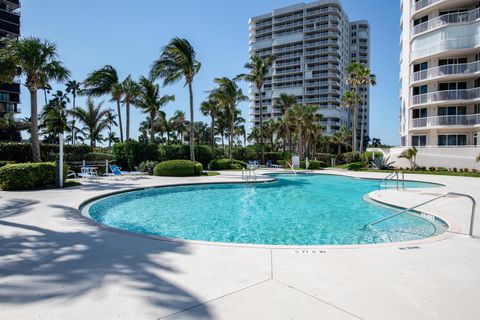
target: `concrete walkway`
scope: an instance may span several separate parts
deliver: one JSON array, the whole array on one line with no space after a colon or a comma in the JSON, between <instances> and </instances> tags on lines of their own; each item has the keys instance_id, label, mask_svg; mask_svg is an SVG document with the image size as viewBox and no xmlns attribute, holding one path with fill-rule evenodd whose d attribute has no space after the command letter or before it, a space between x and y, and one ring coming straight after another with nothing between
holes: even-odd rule
<instances>
[{"instance_id":1,"label":"concrete walkway","mask_svg":"<svg viewBox=\"0 0 480 320\"><path fill-rule=\"evenodd\" d=\"M463 235L468 231L468 201L456 197L448 198L425 208L426 212L439 215L457 228L440 238L410 243L358 246L277 247L273 248L226 246L204 243L161 241L108 230L80 215L78 208L84 200L107 193L141 187L204 182L232 182L241 180L238 172L226 172L214 177L168 178L151 177L121 182L109 181L60 190L45 190L30 192L0 192L0 319L284 319L476 319L480 313L480 240ZM447 187L410 191L377 191L371 194L372 199L405 207L449 190L469 193L480 202L480 179L453 177L410 175L408 179L444 183ZM343 174L361 177L385 177L381 174L322 171L327 174ZM480 234L479 221L474 232Z\"/></svg>"}]
</instances>

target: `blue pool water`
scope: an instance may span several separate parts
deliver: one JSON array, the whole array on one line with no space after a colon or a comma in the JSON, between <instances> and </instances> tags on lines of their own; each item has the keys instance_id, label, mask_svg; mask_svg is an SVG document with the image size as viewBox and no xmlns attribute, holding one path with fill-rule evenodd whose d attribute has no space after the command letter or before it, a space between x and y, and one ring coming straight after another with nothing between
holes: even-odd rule
<instances>
[{"instance_id":1,"label":"blue pool water","mask_svg":"<svg viewBox=\"0 0 480 320\"><path fill-rule=\"evenodd\" d=\"M89 216L103 224L120 229L144 234L183 239L236 243L288 245L364 244L401 241L425 238L443 232L447 228L446 224L436 219L432 221L410 214L401 215L370 228L363 228L365 224L394 213L393 210L366 202L362 197L371 191L378 189L378 180L354 179L346 177L330 175L276 175L277 182L253 184L217 184L158 188L124 193L97 200L88 207ZM407 182L406 188L424 188L438 185L413 182Z\"/></svg>"}]
</instances>

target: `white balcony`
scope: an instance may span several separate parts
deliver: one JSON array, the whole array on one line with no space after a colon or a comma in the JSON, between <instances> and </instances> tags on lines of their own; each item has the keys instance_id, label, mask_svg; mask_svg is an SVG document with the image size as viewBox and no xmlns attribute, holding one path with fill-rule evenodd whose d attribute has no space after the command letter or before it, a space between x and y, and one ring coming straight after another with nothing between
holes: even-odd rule
<instances>
[{"instance_id":1,"label":"white balcony","mask_svg":"<svg viewBox=\"0 0 480 320\"><path fill-rule=\"evenodd\" d=\"M438 91L417 95L411 97L411 105L427 104L432 103L458 101L472 101L480 98L480 88L471 88L473 89L451 90Z\"/></svg>"},{"instance_id":2,"label":"white balcony","mask_svg":"<svg viewBox=\"0 0 480 320\"><path fill-rule=\"evenodd\" d=\"M410 120L410 128L428 128L439 127L462 126L471 126L480 125L480 114L471 114L469 115L462 115L440 116L436 116L420 118Z\"/></svg>"},{"instance_id":3,"label":"white balcony","mask_svg":"<svg viewBox=\"0 0 480 320\"><path fill-rule=\"evenodd\" d=\"M434 4L441 1L446 1L444 0L421 0L417 2L412 6L413 12L414 12L418 11L424 8ZM448 0L450 1L452 0Z\"/></svg>"},{"instance_id":4,"label":"white balcony","mask_svg":"<svg viewBox=\"0 0 480 320\"><path fill-rule=\"evenodd\" d=\"M480 72L480 61L475 61L475 62L463 64L455 64L439 66L416 72L411 75L411 82L415 82L434 79L435 78L451 75L471 75Z\"/></svg>"},{"instance_id":5,"label":"white balcony","mask_svg":"<svg viewBox=\"0 0 480 320\"><path fill-rule=\"evenodd\" d=\"M427 21L423 23L419 24L413 28L413 35L415 35L437 28L447 25L472 22L480 18L480 7L468 12L464 12L454 13L443 15Z\"/></svg>"}]
</instances>

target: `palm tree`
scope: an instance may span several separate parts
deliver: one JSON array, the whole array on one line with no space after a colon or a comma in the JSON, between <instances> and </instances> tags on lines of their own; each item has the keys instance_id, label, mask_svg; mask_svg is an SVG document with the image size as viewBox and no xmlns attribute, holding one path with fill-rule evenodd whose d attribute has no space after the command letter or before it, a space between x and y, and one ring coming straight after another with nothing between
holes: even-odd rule
<instances>
[{"instance_id":1,"label":"palm tree","mask_svg":"<svg viewBox=\"0 0 480 320\"><path fill-rule=\"evenodd\" d=\"M374 147L380 147L382 145L381 140L380 138L372 138L371 145Z\"/></svg>"},{"instance_id":2,"label":"palm tree","mask_svg":"<svg viewBox=\"0 0 480 320\"><path fill-rule=\"evenodd\" d=\"M160 96L160 86L152 81L142 76L139 81L139 88L138 95L135 99L135 104L145 113L149 114L150 126L150 140L153 144L155 140L155 122L160 112L161 108L171 101L175 101L175 95L168 95Z\"/></svg>"},{"instance_id":3,"label":"palm tree","mask_svg":"<svg viewBox=\"0 0 480 320\"><path fill-rule=\"evenodd\" d=\"M28 121L24 120L19 120L15 119L13 112L10 112L0 118L0 130L5 131L7 137L7 141L20 141L21 137L18 131L24 130L28 129L30 125Z\"/></svg>"},{"instance_id":4,"label":"palm tree","mask_svg":"<svg viewBox=\"0 0 480 320\"><path fill-rule=\"evenodd\" d=\"M126 111L126 141L130 140L130 107L132 103L134 103L136 98L139 93L139 85L133 80L129 74L126 79L121 83L121 89L124 98L123 102L125 103Z\"/></svg>"},{"instance_id":5,"label":"palm tree","mask_svg":"<svg viewBox=\"0 0 480 320\"><path fill-rule=\"evenodd\" d=\"M225 77L217 78L213 81L219 86L212 93L220 103L226 110L226 112L229 116L229 144L230 160L233 161L233 141L235 122L235 118L237 114L237 107L239 102L247 100L247 97L244 95L242 90L237 85L235 80Z\"/></svg>"},{"instance_id":6,"label":"palm tree","mask_svg":"<svg viewBox=\"0 0 480 320\"><path fill-rule=\"evenodd\" d=\"M295 121L297 132L297 151L301 159L305 154L309 154L312 148L310 146L313 140L316 144L320 130L318 126L319 116L317 112L319 108L318 106L297 104L292 107L293 120Z\"/></svg>"},{"instance_id":7,"label":"palm tree","mask_svg":"<svg viewBox=\"0 0 480 320\"><path fill-rule=\"evenodd\" d=\"M120 135L120 141L123 142L123 130L121 112L121 103L123 95L123 89L118 76L117 70L113 66L109 65L105 65L105 66L101 68L90 73L87 78L84 82L84 88L81 92L89 96L102 96L108 94L111 96L111 101L115 101L117 105L117 110L118 120Z\"/></svg>"},{"instance_id":8,"label":"palm tree","mask_svg":"<svg viewBox=\"0 0 480 320\"><path fill-rule=\"evenodd\" d=\"M253 141L254 143L258 143L260 140L260 132L258 127L253 127L249 134L248 133L247 140L249 141Z\"/></svg>"},{"instance_id":9,"label":"palm tree","mask_svg":"<svg viewBox=\"0 0 480 320\"><path fill-rule=\"evenodd\" d=\"M73 99L72 102L72 108L75 109L76 105L76 97L77 95L80 91L81 87L81 83L75 80L70 80L66 82L66 92L71 94Z\"/></svg>"},{"instance_id":10,"label":"palm tree","mask_svg":"<svg viewBox=\"0 0 480 320\"><path fill-rule=\"evenodd\" d=\"M376 84L376 75L372 74L370 69L366 66L362 64L356 64L353 68L353 74L349 76L353 85L356 90L362 88L359 94L359 100L361 103L361 114L360 114L362 121L361 120L360 143L360 151L363 151L364 147L364 126L365 122L364 117L364 105L366 100L366 96L365 91L370 85L375 86Z\"/></svg>"},{"instance_id":11,"label":"palm tree","mask_svg":"<svg viewBox=\"0 0 480 320\"><path fill-rule=\"evenodd\" d=\"M351 109L352 125L352 150L356 152L356 140L357 136L356 132L356 110L357 96L355 92L351 90L349 90L344 93L341 98L342 105L347 108Z\"/></svg>"},{"instance_id":12,"label":"palm tree","mask_svg":"<svg viewBox=\"0 0 480 320\"><path fill-rule=\"evenodd\" d=\"M264 58L257 55L252 55L249 62L245 64L245 68L249 69L249 74L241 74L237 76L237 79L243 79L249 82L255 86L259 95L259 134L261 150L261 160L263 164L265 161L264 153L263 132L262 134L263 126L263 119L262 92L265 79L273 62L276 58L273 56L268 56Z\"/></svg>"},{"instance_id":13,"label":"palm tree","mask_svg":"<svg viewBox=\"0 0 480 320\"><path fill-rule=\"evenodd\" d=\"M281 93L279 97L274 100L274 105L276 108L280 108L284 119L284 126L285 126L284 130L286 135L288 139L289 150L291 151L292 145L291 125L290 112L291 107L297 103L297 98L293 95L289 95L285 93Z\"/></svg>"},{"instance_id":14,"label":"palm tree","mask_svg":"<svg viewBox=\"0 0 480 320\"><path fill-rule=\"evenodd\" d=\"M62 64L58 59L57 46L51 42L32 37L7 40L4 48L0 49L0 82L4 82L11 83L16 75L22 75L26 77L26 81L25 85L29 90L31 101L31 126L30 130L32 146L32 158L33 162L37 162L41 161L38 128L38 106L37 95L38 89L43 88L52 80L62 82L68 79L70 73Z\"/></svg>"},{"instance_id":15,"label":"palm tree","mask_svg":"<svg viewBox=\"0 0 480 320\"><path fill-rule=\"evenodd\" d=\"M103 102L96 105L91 98L88 98L87 103L87 108L83 109L78 107L73 110L72 113L81 122L85 125L87 132L87 136L90 141L90 147L96 147L96 143L103 141L102 132L107 129L109 125L108 114L113 111L109 109L102 109Z\"/></svg>"},{"instance_id":16,"label":"palm tree","mask_svg":"<svg viewBox=\"0 0 480 320\"><path fill-rule=\"evenodd\" d=\"M269 138L268 139L270 142L270 147L272 152L275 151L274 148L274 136L277 129L276 126L276 121L272 119L268 119L270 120L265 121L263 131L265 136Z\"/></svg>"},{"instance_id":17,"label":"palm tree","mask_svg":"<svg viewBox=\"0 0 480 320\"><path fill-rule=\"evenodd\" d=\"M43 134L45 134L50 137L49 141L53 143L53 140L57 140L59 134L64 132L66 128L67 122L67 105L70 101L67 94L59 90L57 90L55 94L53 94L52 98L49 102L43 109L40 117L41 123L40 127L44 130Z\"/></svg>"},{"instance_id":18,"label":"palm tree","mask_svg":"<svg viewBox=\"0 0 480 320\"><path fill-rule=\"evenodd\" d=\"M116 116L113 110L108 110L110 111L106 114L105 118L108 124L108 136L107 138L109 143L108 147L111 147L113 141L114 142L118 142L119 139L116 136L115 132L112 131L113 126L118 126L117 122L116 121Z\"/></svg>"},{"instance_id":19,"label":"palm tree","mask_svg":"<svg viewBox=\"0 0 480 320\"><path fill-rule=\"evenodd\" d=\"M194 144L194 118L193 95L193 81L195 76L199 71L201 67L201 63L196 60L196 53L194 49L186 39L173 38L167 46L164 47L160 58L153 63L150 73L152 79L164 78L164 85L172 84L184 78L189 90L190 110L190 160L195 161Z\"/></svg>"},{"instance_id":20,"label":"palm tree","mask_svg":"<svg viewBox=\"0 0 480 320\"><path fill-rule=\"evenodd\" d=\"M180 144L183 144L183 139L186 128L186 125L185 112L179 110L175 110L174 114L170 119L170 123L173 130L174 131L176 131L177 135L177 140L179 140Z\"/></svg>"},{"instance_id":21,"label":"palm tree","mask_svg":"<svg viewBox=\"0 0 480 320\"><path fill-rule=\"evenodd\" d=\"M211 118L211 146L212 150L213 150L215 142L215 119L219 116L220 112L220 104L218 100L219 99L216 99L214 95L210 94L207 99L207 100L201 103L201 105L200 109L203 115L206 116L210 116Z\"/></svg>"},{"instance_id":22,"label":"palm tree","mask_svg":"<svg viewBox=\"0 0 480 320\"><path fill-rule=\"evenodd\" d=\"M84 142L85 130L82 128L77 127L77 121L76 119L72 119L68 121L67 122L65 130L68 134L67 133L66 139L68 142L69 140L72 145L75 145L76 141L80 141L82 143Z\"/></svg>"},{"instance_id":23,"label":"palm tree","mask_svg":"<svg viewBox=\"0 0 480 320\"><path fill-rule=\"evenodd\" d=\"M342 126L333 136L332 142L336 144L337 146L337 154L341 154L342 147L344 147L348 149L348 146L351 145L351 130L346 126Z\"/></svg>"}]
</instances>

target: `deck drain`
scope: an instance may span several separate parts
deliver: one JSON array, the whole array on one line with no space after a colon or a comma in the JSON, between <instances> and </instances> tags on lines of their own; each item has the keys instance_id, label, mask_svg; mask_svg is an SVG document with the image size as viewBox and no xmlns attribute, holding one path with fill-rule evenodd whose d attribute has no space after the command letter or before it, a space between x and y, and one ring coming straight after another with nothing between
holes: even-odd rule
<instances>
[{"instance_id":1,"label":"deck drain","mask_svg":"<svg viewBox=\"0 0 480 320\"><path fill-rule=\"evenodd\" d=\"M298 254L326 254L326 251L324 250L295 250L295 253Z\"/></svg>"},{"instance_id":2,"label":"deck drain","mask_svg":"<svg viewBox=\"0 0 480 320\"><path fill-rule=\"evenodd\" d=\"M399 247L400 250L408 250L421 249L421 247L417 246L410 246L408 247Z\"/></svg>"}]
</instances>

